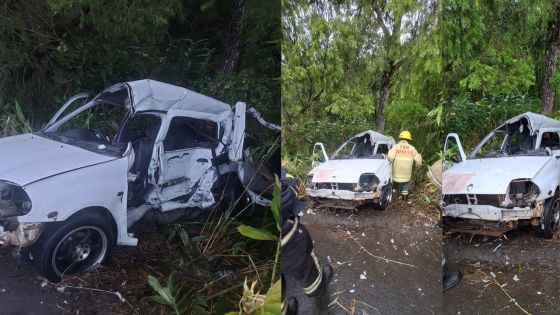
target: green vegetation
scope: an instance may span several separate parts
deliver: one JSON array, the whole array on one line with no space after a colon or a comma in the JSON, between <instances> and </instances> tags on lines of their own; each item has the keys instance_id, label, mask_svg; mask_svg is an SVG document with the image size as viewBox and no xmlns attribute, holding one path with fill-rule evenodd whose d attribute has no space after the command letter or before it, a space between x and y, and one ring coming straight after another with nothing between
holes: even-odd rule
<instances>
[{"instance_id":1,"label":"green vegetation","mask_svg":"<svg viewBox=\"0 0 560 315\"><path fill-rule=\"evenodd\" d=\"M232 104L243 100L251 107L255 107L271 122L280 123L280 3L273 1L241 0L49 0L9 1L0 3L0 135L7 136L40 129L69 97L82 91L94 93L115 83L150 78L189 88ZM193 229L193 223L180 223L159 228L165 243L159 253L145 252L146 256L168 254L166 261L149 269L144 266L136 267L130 255L118 263L143 269L126 270L134 274L146 274L145 278L125 297L132 303L131 307L145 313L147 300L151 307L180 314L222 314L243 305L245 314L279 311L279 275L276 221L268 210L252 219L240 219L229 210L224 213L218 211ZM257 241L241 235L240 231L249 236L256 231L272 236L273 241ZM112 289L110 279L95 284L96 288ZM248 231L236 227L250 225L271 230L267 232L255 229ZM215 270L230 270L231 274L221 274ZM145 294L154 294L152 299L143 299ZM266 297L258 292L269 293ZM260 144L269 147L271 143Z\"/></svg>"},{"instance_id":2,"label":"green vegetation","mask_svg":"<svg viewBox=\"0 0 560 315\"><path fill-rule=\"evenodd\" d=\"M365 129L379 130L396 138L401 129L411 130L417 147L429 162L438 157L445 133L458 132L466 148L470 148L498 123L514 115L528 111L540 112L559 118L557 110L559 101L555 96L560 90L560 77L556 64L560 43L560 0L525 1L503 0L480 1L460 0L427 1L421 0L402 1L388 0L370 2L358 0L344 1L327 1L283 0L282 90L283 150L285 158L294 165L308 169L313 142L323 142L330 152L346 138Z\"/></svg>"},{"instance_id":3,"label":"green vegetation","mask_svg":"<svg viewBox=\"0 0 560 315\"><path fill-rule=\"evenodd\" d=\"M314 142L323 142L330 153L349 136L368 129L378 130L396 138L402 129L410 130L415 138L415 145L429 162L437 158L442 135L435 114L441 104L441 85L442 75L439 45L440 39L437 22L438 6L430 1L336 1L313 1L283 0L282 90L283 154L295 166L309 167L308 159Z\"/></svg>"},{"instance_id":4,"label":"green vegetation","mask_svg":"<svg viewBox=\"0 0 560 315\"><path fill-rule=\"evenodd\" d=\"M35 130L49 119L68 97L83 91L96 92L114 83L145 78L150 78L190 88L233 104L241 100L257 108L273 121L279 122L279 78L280 74L279 55L280 24L278 18L280 3L251 0L242 1L208 0L126 0L122 1L94 0L90 1L70 0L5 1L0 6L0 108L7 110L17 100ZM234 16L234 8L242 3L243 16ZM234 28L236 19L242 27Z\"/></svg>"},{"instance_id":5,"label":"green vegetation","mask_svg":"<svg viewBox=\"0 0 560 315\"><path fill-rule=\"evenodd\" d=\"M506 119L527 111L539 112L558 117L556 110L560 101L553 96L560 92L558 82L559 73L556 69L556 55L551 59L549 50L558 50L560 30L552 27L560 23L560 2L555 0L525 1L502 0L486 1L446 0L442 4L441 15L442 56L444 120L445 132L458 132L466 149L471 149L484 135Z\"/></svg>"}]
</instances>

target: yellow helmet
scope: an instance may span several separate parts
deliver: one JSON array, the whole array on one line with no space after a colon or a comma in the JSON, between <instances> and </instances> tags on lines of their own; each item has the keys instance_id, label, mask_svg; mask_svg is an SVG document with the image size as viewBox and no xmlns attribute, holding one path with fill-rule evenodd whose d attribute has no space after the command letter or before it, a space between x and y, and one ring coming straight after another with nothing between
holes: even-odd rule
<instances>
[{"instance_id":1,"label":"yellow helmet","mask_svg":"<svg viewBox=\"0 0 560 315\"><path fill-rule=\"evenodd\" d=\"M402 139L408 140L412 140L412 137L410 132L406 130L402 131L399 135L399 138Z\"/></svg>"}]
</instances>

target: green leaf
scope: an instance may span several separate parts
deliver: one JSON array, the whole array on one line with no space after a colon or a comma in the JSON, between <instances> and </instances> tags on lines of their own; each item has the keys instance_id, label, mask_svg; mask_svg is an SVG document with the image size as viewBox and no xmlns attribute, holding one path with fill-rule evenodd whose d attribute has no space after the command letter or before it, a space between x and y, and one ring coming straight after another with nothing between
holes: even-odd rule
<instances>
[{"instance_id":1,"label":"green leaf","mask_svg":"<svg viewBox=\"0 0 560 315\"><path fill-rule=\"evenodd\" d=\"M185 230L183 229L181 229L180 233L180 237L184 247L186 248L190 248L191 244L191 242L189 236Z\"/></svg>"},{"instance_id":2,"label":"green leaf","mask_svg":"<svg viewBox=\"0 0 560 315\"><path fill-rule=\"evenodd\" d=\"M281 224L281 219L280 215L281 207L281 185L279 180L277 176L275 174L275 185L273 193L273 197L271 206L271 210L273 214L275 220L277 224L278 229L280 230Z\"/></svg>"},{"instance_id":3,"label":"green leaf","mask_svg":"<svg viewBox=\"0 0 560 315\"><path fill-rule=\"evenodd\" d=\"M259 240L268 240L275 241L279 238L268 231L263 229L258 229L253 227L242 225L236 228L238 229L238 230L242 235L252 239Z\"/></svg>"},{"instance_id":4,"label":"green leaf","mask_svg":"<svg viewBox=\"0 0 560 315\"><path fill-rule=\"evenodd\" d=\"M265 304L272 304L281 303L281 280L277 280L269 289L265 298L264 301Z\"/></svg>"},{"instance_id":5,"label":"green leaf","mask_svg":"<svg viewBox=\"0 0 560 315\"><path fill-rule=\"evenodd\" d=\"M175 300L170 291L169 288L165 288L161 287L159 280L151 275L149 275L148 278L148 282L151 287L156 291L164 302L163 304L169 305L172 306L175 304Z\"/></svg>"}]
</instances>

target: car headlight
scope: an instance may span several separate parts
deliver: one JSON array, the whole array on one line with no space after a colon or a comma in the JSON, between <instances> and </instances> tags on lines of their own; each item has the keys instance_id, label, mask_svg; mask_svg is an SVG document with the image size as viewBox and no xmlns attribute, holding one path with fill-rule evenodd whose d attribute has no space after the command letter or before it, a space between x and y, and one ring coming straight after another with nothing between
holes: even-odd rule
<instances>
[{"instance_id":1,"label":"car headlight","mask_svg":"<svg viewBox=\"0 0 560 315\"><path fill-rule=\"evenodd\" d=\"M312 179L313 181L313 174L311 174L305 177L307 178L305 178L304 183L305 187L309 188L313 188L314 185Z\"/></svg>"},{"instance_id":2,"label":"car headlight","mask_svg":"<svg viewBox=\"0 0 560 315\"><path fill-rule=\"evenodd\" d=\"M514 206L524 205L533 202L539 196L541 192L539 187L535 183L528 179L518 179L512 181L509 186L508 191L508 195Z\"/></svg>"},{"instance_id":3,"label":"car headlight","mask_svg":"<svg viewBox=\"0 0 560 315\"><path fill-rule=\"evenodd\" d=\"M375 189L378 185L379 183L379 179L376 175L372 174L365 173L360 176L358 185L356 187L358 191L371 191Z\"/></svg>"},{"instance_id":4,"label":"car headlight","mask_svg":"<svg viewBox=\"0 0 560 315\"><path fill-rule=\"evenodd\" d=\"M25 215L31 210L32 204L30 199L28 195L22 187L16 184L10 182L4 181L0 181L0 218L5 218L9 217Z\"/></svg>"}]
</instances>

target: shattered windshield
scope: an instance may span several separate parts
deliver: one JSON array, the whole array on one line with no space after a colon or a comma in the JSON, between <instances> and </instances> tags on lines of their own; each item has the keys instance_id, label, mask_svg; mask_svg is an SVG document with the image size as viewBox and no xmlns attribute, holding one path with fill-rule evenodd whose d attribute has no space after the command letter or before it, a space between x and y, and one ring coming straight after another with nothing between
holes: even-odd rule
<instances>
[{"instance_id":1,"label":"shattered windshield","mask_svg":"<svg viewBox=\"0 0 560 315\"><path fill-rule=\"evenodd\" d=\"M532 134L527 119L523 118L518 121L509 124L505 124L495 130L484 139L475 149L471 155L471 158L483 158L502 157L524 155L542 155L547 153L544 148L535 149L537 135Z\"/></svg>"},{"instance_id":2,"label":"shattered windshield","mask_svg":"<svg viewBox=\"0 0 560 315\"><path fill-rule=\"evenodd\" d=\"M57 133L63 136L77 138L86 141L99 141L110 142L114 140L122 121L126 114L126 111L123 106L108 104L98 101L96 105L86 110L72 118L60 127Z\"/></svg>"},{"instance_id":3,"label":"shattered windshield","mask_svg":"<svg viewBox=\"0 0 560 315\"><path fill-rule=\"evenodd\" d=\"M81 146L87 149L93 148L102 150L109 146L116 146L119 151L124 145L117 140L118 135L122 125L130 111L128 89L122 88L111 91L107 91L97 96L91 101L63 116L45 130L44 135L65 143Z\"/></svg>"},{"instance_id":4,"label":"shattered windshield","mask_svg":"<svg viewBox=\"0 0 560 315\"><path fill-rule=\"evenodd\" d=\"M332 159L383 159L385 154L387 154L389 149L388 144L382 143L371 142L369 134L364 135L364 136L351 139L345 143L333 154Z\"/></svg>"}]
</instances>

